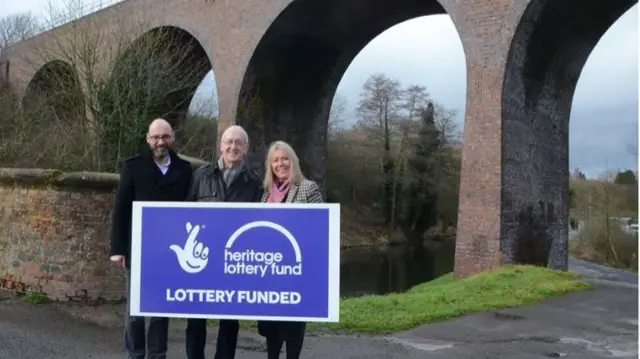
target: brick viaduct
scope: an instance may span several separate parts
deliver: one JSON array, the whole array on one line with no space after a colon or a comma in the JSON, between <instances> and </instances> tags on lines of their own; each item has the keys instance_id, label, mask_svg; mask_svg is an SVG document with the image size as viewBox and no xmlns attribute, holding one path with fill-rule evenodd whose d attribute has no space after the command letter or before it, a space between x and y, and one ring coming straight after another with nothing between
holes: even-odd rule
<instances>
[{"instance_id":1,"label":"brick viaduct","mask_svg":"<svg viewBox=\"0 0 640 359\"><path fill-rule=\"evenodd\" d=\"M0 58L0 75L18 95L24 95L30 82L46 62L28 57L34 50L48 47L71 32L94 26L108 32L124 31L134 40L157 28L167 28L197 40L201 46L201 55L208 59L215 73L222 129L235 122L248 128L257 155L274 139L286 139L294 144L310 177L322 181L325 173L327 118L336 87L350 62L370 40L393 25L420 16L446 13L451 17L461 39L466 58L467 92L455 271L457 276L464 276L507 262L522 261L522 252L529 250L543 251L551 268L566 269L568 224L568 122L574 90L581 71L591 51L608 28L637 1L626 0L294 0L128 0L5 49ZM256 96L262 101L259 116L249 116L243 105ZM552 242L549 249L539 243ZM80 84L87 80L79 74Z\"/></svg>"}]
</instances>

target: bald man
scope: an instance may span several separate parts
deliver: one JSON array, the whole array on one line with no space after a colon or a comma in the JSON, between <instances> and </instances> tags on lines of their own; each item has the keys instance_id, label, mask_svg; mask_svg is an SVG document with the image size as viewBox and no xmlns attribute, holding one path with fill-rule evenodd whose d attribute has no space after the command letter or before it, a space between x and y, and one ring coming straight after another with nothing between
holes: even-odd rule
<instances>
[{"instance_id":1,"label":"bald man","mask_svg":"<svg viewBox=\"0 0 640 359\"><path fill-rule=\"evenodd\" d=\"M175 137L171 125L163 119L156 119L149 125L146 141L149 147L143 149L139 154L124 161L120 174L120 179L116 193L112 221L110 245L110 260L124 268L126 279L126 294L128 298L130 282L131 225L132 201L184 201L188 192L192 176L192 169L190 163L178 157L172 149ZM167 350L168 318L149 318L149 328L145 334L145 317L131 317L127 314L125 319L124 338L125 350L129 359L165 359Z\"/></svg>"}]
</instances>

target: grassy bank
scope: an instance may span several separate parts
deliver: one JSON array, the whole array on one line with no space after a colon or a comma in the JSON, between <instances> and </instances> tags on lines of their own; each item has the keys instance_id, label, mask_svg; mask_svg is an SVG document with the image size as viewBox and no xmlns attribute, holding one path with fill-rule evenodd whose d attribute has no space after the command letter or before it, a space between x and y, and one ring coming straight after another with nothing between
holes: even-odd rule
<instances>
[{"instance_id":1,"label":"grassy bank","mask_svg":"<svg viewBox=\"0 0 640 359\"><path fill-rule=\"evenodd\" d=\"M372 333L389 333L403 330L427 323L455 317L469 313L517 306L538 301L549 297L590 288L589 284L580 280L580 275L531 266L505 266L498 269L485 272L469 278L454 280L452 273L414 287L406 293L397 293L385 295L376 295L343 299L341 303L340 323L311 323L309 328L322 328L337 331ZM251 327L256 323L246 321L242 326Z\"/></svg>"}]
</instances>

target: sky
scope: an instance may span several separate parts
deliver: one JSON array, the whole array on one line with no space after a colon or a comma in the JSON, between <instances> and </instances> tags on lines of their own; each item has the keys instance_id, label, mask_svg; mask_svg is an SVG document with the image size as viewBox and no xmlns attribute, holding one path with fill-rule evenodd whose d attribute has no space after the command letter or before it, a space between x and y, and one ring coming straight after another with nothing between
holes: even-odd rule
<instances>
[{"instance_id":1,"label":"sky","mask_svg":"<svg viewBox=\"0 0 640 359\"><path fill-rule=\"evenodd\" d=\"M570 121L570 169L578 168L591 178L603 172L629 168L637 171L638 122L638 5L635 5L610 28L600 41L590 56L581 74L574 98ZM398 80L404 85L419 84L426 86L432 98L446 107L458 111L457 120L462 130L465 109L466 77L465 60L461 42L449 17L444 14L413 19L392 27L371 41L355 58L344 75L336 92L346 99L350 110L356 106L362 86L371 74L380 72ZM29 11L41 16L48 3L62 4L70 0L26 0L18 1L0 0L3 4L0 8L0 17L13 13ZM193 103L211 102L215 95L215 78L211 73L204 78ZM98 4L111 3L118 0L89 0Z\"/></svg>"}]
</instances>

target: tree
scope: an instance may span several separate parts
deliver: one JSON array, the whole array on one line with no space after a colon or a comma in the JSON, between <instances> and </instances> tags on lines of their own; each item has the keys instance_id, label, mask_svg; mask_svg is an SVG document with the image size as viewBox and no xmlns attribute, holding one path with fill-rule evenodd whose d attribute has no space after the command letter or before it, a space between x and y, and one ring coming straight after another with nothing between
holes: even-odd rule
<instances>
[{"instance_id":1,"label":"tree","mask_svg":"<svg viewBox=\"0 0 640 359\"><path fill-rule=\"evenodd\" d=\"M418 135L413 144L414 150L413 155L408 162L408 172L411 179L408 185L407 200L405 210L402 217L402 225L403 231L408 238L413 241L420 240L425 231L435 224L437 219L437 186L438 180L435 166L436 154L439 148L441 135L435 125L434 105L429 102L421 117L422 121Z\"/></svg>"},{"instance_id":2,"label":"tree","mask_svg":"<svg viewBox=\"0 0 640 359\"><path fill-rule=\"evenodd\" d=\"M575 205L575 201L576 193L574 188L570 186L569 188L568 195L568 207L569 209L573 209Z\"/></svg>"},{"instance_id":3,"label":"tree","mask_svg":"<svg viewBox=\"0 0 640 359\"><path fill-rule=\"evenodd\" d=\"M430 99L425 86L413 84L403 88L399 82L382 74L374 74L365 82L357 110L358 120L355 125L330 126L328 149L329 158L327 171L330 197L369 220L380 217L380 223L390 232L400 229L404 237L411 236L416 242L437 222L442 224L441 233L445 234L451 226L456 226L457 216L461 150L458 127L454 120L455 114ZM338 96L332 107L330 124L337 124L342 104ZM420 167L421 163L428 163L428 169ZM435 145L429 146L430 140Z\"/></svg>"},{"instance_id":4,"label":"tree","mask_svg":"<svg viewBox=\"0 0 640 359\"><path fill-rule=\"evenodd\" d=\"M423 239L434 240L454 240L450 229L455 227L457 221L461 150L458 126L455 120L455 112L447 109L430 99L425 86L415 84L404 87L397 81L380 74L370 77L365 85L357 109L358 121L352 123L343 115L344 104L342 96L337 95L332 105L329 122L327 175L328 197L332 202L341 202L344 217L343 233L346 243L361 242L363 237L383 240L410 240L419 246ZM385 152L393 165L391 172L384 173ZM391 178L391 200L385 187ZM384 147L388 138L387 152Z\"/></svg>"},{"instance_id":5,"label":"tree","mask_svg":"<svg viewBox=\"0 0 640 359\"><path fill-rule=\"evenodd\" d=\"M401 198L405 195L406 182L404 174L407 172L406 167L407 158L412 151L412 147L409 143L413 135L420 127L419 121L416 121L427 106L429 97L425 86L417 85L409 85L402 93L400 108L404 113L397 118L397 123L399 130L399 144L393 156L394 159L392 191L391 196L391 206L389 220L392 230L400 220L398 214L402 207Z\"/></svg>"},{"instance_id":6,"label":"tree","mask_svg":"<svg viewBox=\"0 0 640 359\"><path fill-rule=\"evenodd\" d=\"M572 173L570 177L570 178L578 180L586 180L586 176L584 174L579 168L575 168Z\"/></svg>"},{"instance_id":7,"label":"tree","mask_svg":"<svg viewBox=\"0 0 640 359\"><path fill-rule=\"evenodd\" d=\"M616 192L616 186L613 180L614 178L613 173L605 173L599 179L595 188L594 215L590 217L587 224L588 228L587 234L591 237L587 239L593 247L599 252L604 254L606 261L619 262L619 257L617 245L620 229L620 224L616 219L619 215Z\"/></svg>"},{"instance_id":8,"label":"tree","mask_svg":"<svg viewBox=\"0 0 640 359\"><path fill-rule=\"evenodd\" d=\"M397 118L402 94L400 83L396 80L391 79L383 74L373 74L364 84L357 110L361 117L361 123L370 126L375 130L374 134L378 144L382 147L381 167L384 178L383 191L383 207L385 222L392 226L391 220L392 214L392 193L393 183L394 163L391 151L391 142L392 132L395 126L394 122Z\"/></svg>"},{"instance_id":9,"label":"tree","mask_svg":"<svg viewBox=\"0 0 640 359\"><path fill-rule=\"evenodd\" d=\"M40 31L41 27L36 17L29 12L21 13L5 16L7 17L0 18L0 52L5 48L34 36Z\"/></svg>"},{"instance_id":10,"label":"tree","mask_svg":"<svg viewBox=\"0 0 640 359\"><path fill-rule=\"evenodd\" d=\"M402 106L406 112L406 116L407 120L412 121L421 116L422 112L426 109L429 103L429 95L427 91L425 86L419 85L409 85L403 92L403 97L404 102Z\"/></svg>"},{"instance_id":11,"label":"tree","mask_svg":"<svg viewBox=\"0 0 640 359\"><path fill-rule=\"evenodd\" d=\"M629 169L625 171L621 171L616 174L613 183L615 184L621 198L619 205L621 210L628 212L637 212L638 208L638 182L635 173Z\"/></svg>"},{"instance_id":12,"label":"tree","mask_svg":"<svg viewBox=\"0 0 640 359\"><path fill-rule=\"evenodd\" d=\"M183 40L180 35L168 29L160 29L136 41L118 49L115 53L111 67L111 76L94 80L89 90L95 94L96 102L89 104L100 134L104 139L103 149L117 149L112 156L106 157L104 162L109 166L118 167L123 158L137 152L150 120L159 117L166 118L177 128L184 119L191 100L203 76L209 69L208 59L197 55L199 47L195 39Z\"/></svg>"},{"instance_id":13,"label":"tree","mask_svg":"<svg viewBox=\"0 0 640 359\"><path fill-rule=\"evenodd\" d=\"M82 163L55 163L57 168L82 167L100 171L117 171L124 159L136 153L142 144L148 123L156 117L165 117L177 129L184 123L191 100L202 79L211 68L206 55L196 40L173 28L157 28L136 39L129 35L147 27L144 22L125 13L120 21L123 26L114 32L87 18L77 25L74 30L63 34L52 33L49 41L43 46L34 50L27 58L38 71L37 91L28 91L34 99L27 101L29 116L41 118L40 131L46 132L48 127L65 125L67 132L59 131L61 136L68 134L69 138L58 138L57 143L76 143L80 140L85 139L72 157L67 153L59 153L57 162L80 158ZM74 20L77 6L70 2L67 7L68 20ZM42 71L42 64L51 65L49 71ZM215 143L215 134L207 134L211 142ZM60 111L61 108L74 108L74 111Z\"/></svg>"},{"instance_id":14,"label":"tree","mask_svg":"<svg viewBox=\"0 0 640 359\"><path fill-rule=\"evenodd\" d=\"M328 124L328 132L329 136L335 134L338 129L343 128L347 119L347 109L348 103L346 98L340 94L335 94L330 111L329 119Z\"/></svg>"},{"instance_id":15,"label":"tree","mask_svg":"<svg viewBox=\"0 0 640 359\"><path fill-rule=\"evenodd\" d=\"M442 146L457 147L461 147L461 132L459 126L455 121L458 113L454 110L450 110L445 108L440 104L434 102L435 118L435 125L441 136L440 141Z\"/></svg>"},{"instance_id":16,"label":"tree","mask_svg":"<svg viewBox=\"0 0 640 359\"><path fill-rule=\"evenodd\" d=\"M356 176L370 177L369 173L371 166L364 155L367 151L363 148L363 142L358 138L359 134L353 131L353 124L348 122L347 112L348 106L347 99L340 94L336 94L333 99L328 122L328 134L327 139L328 145L327 180L328 190L328 201L342 201L349 200L355 210L359 211L365 203L361 202L360 194L367 191Z\"/></svg>"},{"instance_id":17,"label":"tree","mask_svg":"<svg viewBox=\"0 0 640 359\"><path fill-rule=\"evenodd\" d=\"M216 108L216 103L204 101L196 104L192 103L193 111L188 114L177 128L175 132L176 142L181 153L197 158L204 159L213 159L216 154L217 121Z\"/></svg>"},{"instance_id":18,"label":"tree","mask_svg":"<svg viewBox=\"0 0 640 359\"><path fill-rule=\"evenodd\" d=\"M624 171L618 172L615 178L614 183L620 185L637 185L637 179L633 171L629 170Z\"/></svg>"},{"instance_id":19,"label":"tree","mask_svg":"<svg viewBox=\"0 0 640 359\"><path fill-rule=\"evenodd\" d=\"M606 171L597 178L584 181L572 181L571 188L575 194L572 203L572 217L581 223L578 240L572 250L573 254L581 258L607 264L628 268L637 268L637 256L638 246L637 235L630 232L626 227L629 223L629 218L637 218L638 209L637 204L637 185L626 185L616 184L615 180L621 172ZM631 188L636 191L633 196L628 195ZM630 205L631 198L634 203Z\"/></svg>"}]
</instances>

